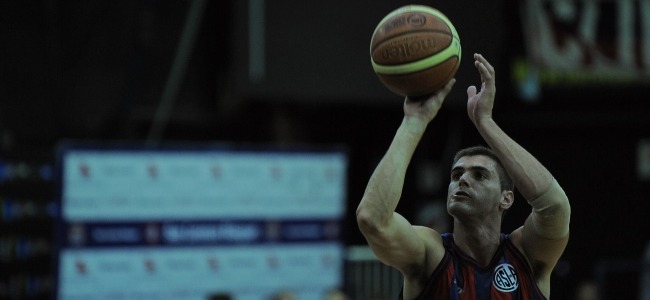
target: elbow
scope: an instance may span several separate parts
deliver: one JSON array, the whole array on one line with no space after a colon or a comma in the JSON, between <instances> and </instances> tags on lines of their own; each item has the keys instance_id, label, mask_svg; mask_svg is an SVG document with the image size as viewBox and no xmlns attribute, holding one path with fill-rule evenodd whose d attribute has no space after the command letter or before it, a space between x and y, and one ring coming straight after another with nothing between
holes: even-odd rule
<instances>
[{"instance_id":1,"label":"elbow","mask_svg":"<svg viewBox=\"0 0 650 300\"><path fill-rule=\"evenodd\" d=\"M559 219L558 224L559 222L560 226L564 228L564 235L568 234L571 214L571 207L567 197L566 199L566 195L561 202L560 202L557 214L557 218Z\"/></svg>"},{"instance_id":2,"label":"elbow","mask_svg":"<svg viewBox=\"0 0 650 300\"><path fill-rule=\"evenodd\" d=\"M376 225L373 224L373 219L368 209L363 206L364 205L360 205L357 207L356 214L356 218L357 224L360 230L364 233L368 232L369 231L373 229L371 228L376 228Z\"/></svg>"},{"instance_id":3,"label":"elbow","mask_svg":"<svg viewBox=\"0 0 650 300\"><path fill-rule=\"evenodd\" d=\"M545 209L537 211L535 220L536 220L537 233L549 239L565 238L569 233L571 210L570 204L567 198L564 198L554 205L545 208Z\"/></svg>"},{"instance_id":4,"label":"elbow","mask_svg":"<svg viewBox=\"0 0 650 300\"><path fill-rule=\"evenodd\" d=\"M364 235L372 234L380 231L381 225L381 217L376 214L370 207L364 206L363 202L357 207L356 214L356 218L357 224L359 228Z\"/></svg>"},{"instance_id":5,"label":"elbow","mask_svg":"<svg viewBox=\"0 0 650 300\"><path fill-rule=\"evenodd\" d=\"M565 220L567 223L571 213L571 208L568 197L556 181L554 180L552 184L544 193L533 200L529 201L529 203L533 208L534 212L543 219L555 222Z\"/></svg>"},{"instance_id":6,"label":"elbow","mask_svg":"<svg viewBox=\"0 0 650 300\"><path fill-rule=\"evenodd\" d=\"M555 216L559 221L562 224L566 226L568 231L571 212L571 206L567 196L563 194L557 204L551 209L551 216Z\"/></svg>"}]
</instances>

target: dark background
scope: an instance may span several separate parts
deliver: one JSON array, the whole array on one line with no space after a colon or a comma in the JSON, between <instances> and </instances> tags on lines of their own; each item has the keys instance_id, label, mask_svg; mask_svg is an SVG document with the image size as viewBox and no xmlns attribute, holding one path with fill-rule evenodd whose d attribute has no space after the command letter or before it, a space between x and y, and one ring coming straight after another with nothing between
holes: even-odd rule
<instances>
[{"instance_id":1,"label":"dark background","mask_svg":"<svg viewBox=\"0 0 650 300\"><path fill-rule=\"evenodd\" d=\"M464 49L455 87L438 117L431 124L411 165L438 166L431 169L443 179L427 189L416 185L419 167L410 168L403 200L397 210L411 218L420 204L445 197L447 172L453 152L460 147L483 143L464 112L467 86L481 84L470 55L482 52L496 68L498 92L495 119L507 132L549 168L568 194L572 205L571 241L554 275L554 299L568 299L578 281L595 277L599 270L608 274L607 290L619 296L635 292L639 285L636 270L615 271L608 267L612 261L639 263L650 236L647 224L648 182L636 177L636 150L639 140L650 137L649 87L643 84L544 88L540 100L530 103L518 98L510 75L514 58L522 56L523 44L518 5L502 1L235 1L207 1L201 13L193 16L197 36L188 51L186 68L180 74L176 92L169 88L170 75L192 2L188 1L87 1L25 0L0 3L0 31L2 38L0 61L0 146L5 160L53 161L55 147L62 139L151 141L224 141L259 144L302 145L344 145L350 152L348 243L354 245L366 244L354 223L354 211L370 175L389 144L402 118L402 98L389 93L373 74L369 58L370 35L381 18L392 9L410 3L428 4L442 10L456 25ZM264 10L263 76L249 77L249 14L252 5ZM530 208L520 197L504 222L504 231L511 231L522 223ZM170 99L170 115L159 124L160 135L151 132L161 99Z\"/></svg>"}]
</instances>

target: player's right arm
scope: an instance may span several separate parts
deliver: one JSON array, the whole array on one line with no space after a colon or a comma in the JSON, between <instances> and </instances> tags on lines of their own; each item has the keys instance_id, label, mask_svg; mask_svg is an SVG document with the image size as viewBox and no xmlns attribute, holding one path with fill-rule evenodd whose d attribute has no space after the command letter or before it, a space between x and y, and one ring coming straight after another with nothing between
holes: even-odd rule
<instances>
[{"instance_id":1,"label":"player's right arm","mask_svg":"<svg viewBox=\"0 0 650 300\"><path fill-rule=\"evenodd\" d=\"M414 289L418 290L422 288L419 283L427 278L443 257L444 253L440 236L431 229L412 226L406 219L395 211L401 197L406 171L414 152L424 133L429 122L434 118L455 81L451 80L445 88L425 101L416 102L407 99L404 105L405 116L393 139L389 148L371 176L361 201L356 211L357 221L360 229L376 256L384 263L400 270L405 277L405 296Z\"/></svg>"}]
</instances>

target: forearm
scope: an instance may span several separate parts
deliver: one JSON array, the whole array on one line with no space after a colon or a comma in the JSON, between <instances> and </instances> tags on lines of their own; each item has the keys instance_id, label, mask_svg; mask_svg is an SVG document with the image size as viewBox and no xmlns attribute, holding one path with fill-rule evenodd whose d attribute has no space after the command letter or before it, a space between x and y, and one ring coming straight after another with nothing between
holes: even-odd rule
<instances>
[{"instance_id":1,"label":"forearm","mask_svg":"<svg viewBox=\"0 0 650 300\"><path fill-rule=\"evenodd\" d=\"M533 208L532 218L534 230L538 235L550 239L556 239L565 237L569 230L570 208L567 196L549 171L531 154L502 131L494 121L490 119L477 126L482 136L497 155L522 195Z\"/></svg>"},{"instance_id":2,"label":"forearm","mask_svg":"<svg viewBox=\"0 0 650 300\"><path fill-rule=\"evenodd\" d=\"M362 199L357 209L357 218L362 222L372 222L374 226L379 226L388 221L390 217L395 210L400 199L404 183L405 175L413 154L427 126L426 122L412 118L404 118L393 139L389 148L371 176Z\"/></svg>"},{"instance_id":3,"label":"forearm","mask_svg":"<svg viewBox=\"0 0 650 300\"><path fill-rule=\"evenodd\" d=\"M538 197L549 188L553 179L552 174L531 154L517 143L510 137L490 118L475 125L483 138L490 147L497 155L512 179L516 187L526 200L531 200Z\"/></svg>"}]
</instances>

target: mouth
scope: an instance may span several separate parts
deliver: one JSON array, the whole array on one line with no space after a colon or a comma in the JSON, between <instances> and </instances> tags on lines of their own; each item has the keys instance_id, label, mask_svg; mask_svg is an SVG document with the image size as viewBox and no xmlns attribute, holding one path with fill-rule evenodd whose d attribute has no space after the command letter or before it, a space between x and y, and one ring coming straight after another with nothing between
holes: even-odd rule
<instances>
[{"instance_id":1,"label":"mouth","mask_svg":"<svg viewBox=\"0 0 650 300\"><path fill-rule=\"evenodd\" d=\"M457 199L471 199L471 197L468 192L462 191L456 191L452 196L452 198Z\"/></svg>"}]
</instances>

